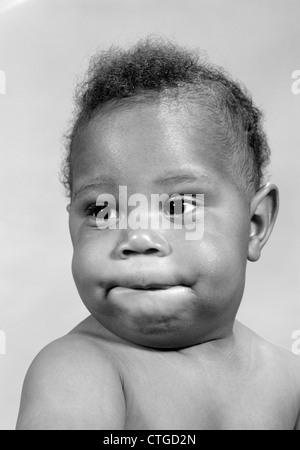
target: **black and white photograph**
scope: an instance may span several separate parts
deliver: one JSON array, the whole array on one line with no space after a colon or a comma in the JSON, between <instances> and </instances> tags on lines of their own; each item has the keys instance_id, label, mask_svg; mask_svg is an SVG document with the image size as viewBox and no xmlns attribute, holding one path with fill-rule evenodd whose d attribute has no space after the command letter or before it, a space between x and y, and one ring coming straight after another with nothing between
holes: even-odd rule
<instances>
[{"instance_id":1,"label":"black and white photograph","mask_svg":"<svg viewBox=\"0 0 300 450\"><path fill-rule=\"evenodd\" d=\"M0 430L102 430L98 445L200 445L198 430L300 430L300 175L300 0L0 0L0 205Z\"/></svg>"}]
</instances>

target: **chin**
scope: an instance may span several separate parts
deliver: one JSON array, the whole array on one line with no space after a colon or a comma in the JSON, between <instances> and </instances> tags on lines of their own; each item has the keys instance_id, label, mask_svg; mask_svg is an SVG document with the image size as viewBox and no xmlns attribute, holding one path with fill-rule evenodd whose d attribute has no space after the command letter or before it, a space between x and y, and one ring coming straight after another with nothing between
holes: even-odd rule
<instances>
[{"instance_id":1,"label":"chin","mask_svg":"<svg viewBox=\"0 0 300 450\"><path fill-rule=\"evenodd\" d=\"M145 319L135 326L132 325L125 328L118 324L112 325L111 322L106 325L102 319L101 323L110 331L122 339L133 344L150 348L174 350L192 346L206 342L211 339L212 333L210 333L204 329L200 332L198 326L196 332L195 330L187 332L187 326L183 326L183 324L177 324L170 321L158 322L150 321Z\"/></svg>"}]
</instances>

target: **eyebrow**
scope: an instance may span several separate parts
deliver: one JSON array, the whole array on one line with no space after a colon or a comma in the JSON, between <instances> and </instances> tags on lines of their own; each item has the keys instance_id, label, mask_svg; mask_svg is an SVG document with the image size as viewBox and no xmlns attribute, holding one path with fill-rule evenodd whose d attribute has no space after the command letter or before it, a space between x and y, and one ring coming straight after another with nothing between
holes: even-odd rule
<instances>
[{"instance_id":1,"label":"eyebrow","mask_svg":"<svg viewBox=\"0 0 300 450\"><path fill-rule=\"evenodd\" d=\"M100 178L96 178L96 179L91 181L88 185L85 185L81 187L76 191L74 192L73 196L73 200L81 198L81 197L89 191L96 190L111 190L109 191L115 190L117 186L112 181L108 180L104 180Z\"/></svg>"},{"instance_id":2,"label":"eyebrow","mask_svg":"<svg viewBox=\"0 0 300 450\"><path fill-rule=\"evenodd\" d=\"M190 173L186 173L171 174L168 176L164 176L153 181L156 185L164 187L173 184L177 184L185 182L186 183L205 182L203 183L213 184L213 180L211 176L208 173L202 172L198 174Z\"/></svg>"},{"instance_id":3,"label":"eyebrow","mask_svg":"<svg viewBox=\"0 0 300 450\"><path fill-rule=\"evenodd\" d=\"M165 176L155 179L153 183L158 186L163 188L164 187L176 184L185 183L194 183L205 182L212 186L213 182L212 176L207 173L203 172L197 174L191 173L176 173ZM94 190L108 190L112 191L117 189L119 187L115 183L110 180L105 180L101 178L97 178L87 185L83 186L73 193L73 200L81 198L86 192Z\"/></svg>"}]
</instances>

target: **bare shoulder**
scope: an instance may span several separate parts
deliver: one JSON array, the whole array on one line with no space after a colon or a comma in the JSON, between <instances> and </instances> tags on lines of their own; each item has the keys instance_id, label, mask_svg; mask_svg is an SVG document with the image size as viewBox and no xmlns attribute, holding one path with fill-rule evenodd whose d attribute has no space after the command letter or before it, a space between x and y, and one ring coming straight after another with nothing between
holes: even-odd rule
<instances>
[{"instance_id":1,"label":"bare shoulder","mask_svg":"<svg viewBox=\"0 0 300 450\"><path fill-rule=\"evenodd\" d=\"M278 345L267 340L240 323L236 323L236 329L245 344L246 343L248 350L252 348L252 353L256 355L257 362L268 372L275 374L279 377L286 378L289 382L293 381L294 386L299 389L299 395L300 393L300 357L295 355L286 349Z\"/></svg>"},{"instance_id":2,"label":"bare shoulder","mask_svg":"<svg viewBox=\"0 0 300 450\"><path fill-rule=\"evenodd\" d=\"M278 381L277 386L277 393L283 396L285 404L289 406L290 410L294 412L294 416L296 419L294 429L296 430L300 430L300 358L287 350L266 340L262 345L266 358L269 357L271 361L269 370L270 374L269 379L269 383L271 383L272 375Z\"/></svg>"},{"instance_id":3,"label":"bare shoulder","mask_svg":"<svg viewBox=\"0 0 300 450\"><path fill-rule=\"evenodd\" d=\"M292 412L293 417L297 418L295 428L300 430L300 358L284 348L263 338L238 322L237 327L237 332L242 338L243 343L247 343L247 349L250 349L253 356L253 365L259 375L260 383L265 383L265 389L271 390L277 398L282 398L282 404Z\"/></svg>"},{"instance_id":4,"label":"bare shoulder","mask_svg":"<svg viewBox=\"0 0 300 450\"><path fill-rule=\"evenodd\" d=\"M93 335L85 325L81 325L73 330L70 334L53 342L44 348L35 359L29 369L24 382L17 429L35 430L42 429L123 429L125 420L125 404L121 377L117 366L109 353Z\"/></svg>"}]
</instances>

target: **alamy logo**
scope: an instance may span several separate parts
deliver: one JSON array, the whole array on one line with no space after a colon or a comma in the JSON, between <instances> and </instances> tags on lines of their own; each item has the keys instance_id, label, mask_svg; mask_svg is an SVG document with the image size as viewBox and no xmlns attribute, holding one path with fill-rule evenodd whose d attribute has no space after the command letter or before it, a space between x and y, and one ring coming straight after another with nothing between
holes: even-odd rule
<instances>
[{"instance_id":1,"label":"alamy logo","mask_svg":"<svg viewBox=\"0 0 300 450\"><path fill-rule=\"evenodd\" d=\"M1 95L5 95L6 93L6 75L4 71L2 70L0 70L0 93Z\"/></svg>"},{"instance_id":2,"label":"alamy logo","mask_svg":"<svg viewBox=\"0 0 300 450\"><path fill-rule=\"evenodd\" d=\"M181 229L185 230L185 238L188 240L198 240L202 239L204 232L204 194L174 194L170 196L167 194L151 194L150 203L146 195L139 193L132 194L128 198L127 191L127 186L119 186L119 195L118 202L112 194L102 194L97 197L96 203L91 209L90 213L94 218L98 229L125 229L129 228L134 230L141 229Z\"/></svg>"},{"instance_id":3,"label":"alamy logo","mask_svg":"<svg viewBox=\"0 0 300 450\"><path fill-rule=\"evenodd\" d=\"M0 355L5 355L6 353L6 335L4 331L0 330Z\"/></svg>"},{"instance_id":4,"label":"alamy logo","mask_svg":"<svg viewBox=\"0 0 300 450\"><path fill-rule=\"evenodd\" d=\"M291 78L295 80L292 84L292 92L295 96L296 95L300 94L300 70L295 70L292 74Z\"/></svg>"}]
</instances>

